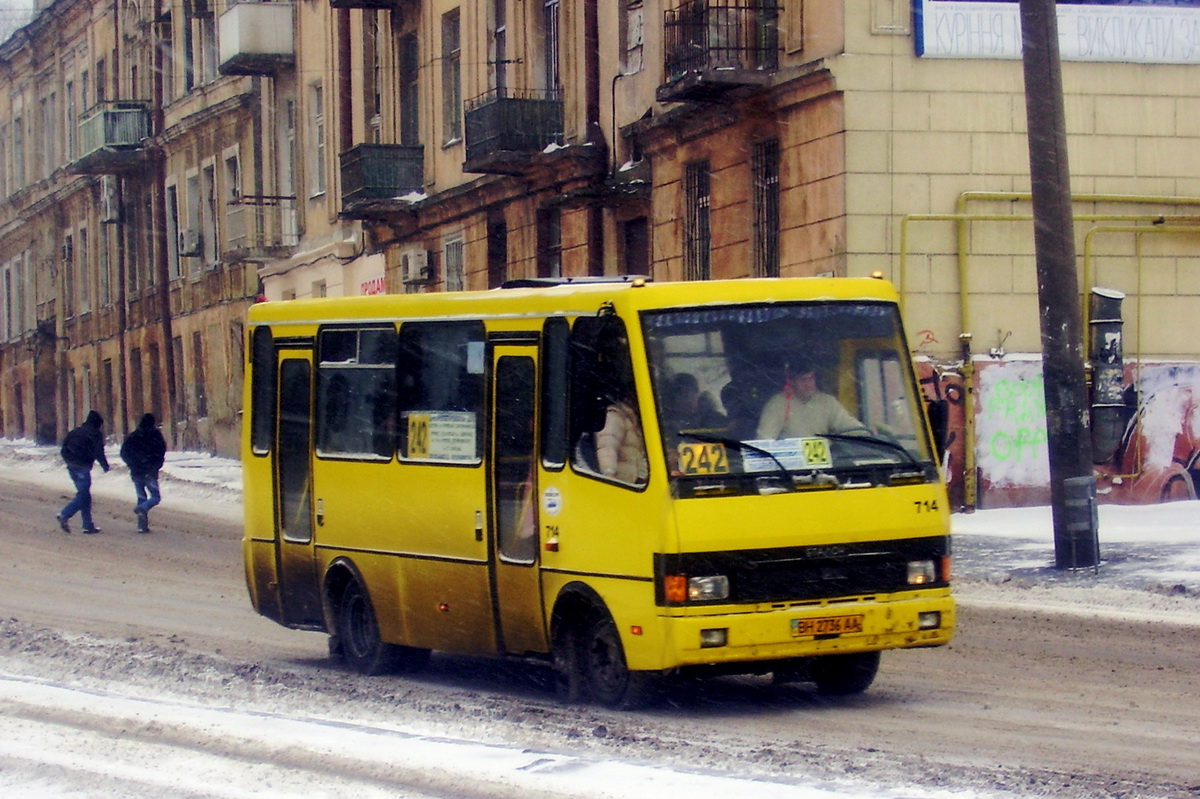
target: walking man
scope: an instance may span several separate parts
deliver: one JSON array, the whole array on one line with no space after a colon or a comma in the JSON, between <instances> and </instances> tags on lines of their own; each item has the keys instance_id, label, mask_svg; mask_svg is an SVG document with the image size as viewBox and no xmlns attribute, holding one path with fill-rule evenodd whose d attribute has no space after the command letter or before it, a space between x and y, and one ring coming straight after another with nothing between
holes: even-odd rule
<instances>
[{"instance_id":1,"label":"walking man","mask_svg":"<svg viewBox=\"0 0 1200 799\"><path fill-rule=\"evenodd\" d=\"M157 427L154 415L146 412L142 417L137 428L128 435L121 446L120 455L129 468L137 500L134 510L137 520L139 533L149 533L148 512L161 502L161 497L158 480L159 471L164 463L166 447L165 439Z\"/></svg>"},{"instance_id":2,"label":"walking man","mask_svg":"<svg viewBox=\"0 0 1200 799\"><path fill-rule=\"evenodd\" d=\"M103 418L96 410L90 410L84 423L67 434L61 448L61 455L76 489L76 494L59 513L56 518L61 529L70 534L69 520L77 512L81 513L84 534L96 534L101 532L94 524L92 519L91 472L94 463L98 461L106 473L110 470L104 451Z\"/></svg>"}]
</instances>

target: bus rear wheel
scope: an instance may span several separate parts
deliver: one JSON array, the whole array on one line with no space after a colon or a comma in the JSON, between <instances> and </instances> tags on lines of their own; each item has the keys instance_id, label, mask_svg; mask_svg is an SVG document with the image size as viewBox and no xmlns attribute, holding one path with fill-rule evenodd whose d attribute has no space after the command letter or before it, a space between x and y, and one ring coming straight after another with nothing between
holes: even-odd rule
<instances>
[{"instance_id":1,"label":"bus rear wheel","mask_svg":"<svg viewBox=\"0 0 1200 799\"><path fill-rule=\"evenodd\" d=\"M599 704L616 709L633 709L643 704L648 697L652 676L644 672L628 670L619 633L613 620L605 613L595 618L583 633L581 638L577 664L584 688L593 700Z\"/></svg>"},{"instance_id":2,"label":"bus rear wheel","mask_svg":"<svg viewBox=\"0 0 1200 799\"><path fill-rule=\"evenodd\" d=\"M877 673L880 660L880 651L820 656L814 659L809 668L809 675L821 694L833 696L844 696L862 693L870 687Z\"/></svg>"},{"instance_id":3,"label":"bus rear wheel","mask_svg":"<svg viewBox=\"0 0 1200 799\"><path fill-rule=\"evenodd\" d=\"M365 589L355 580L346 585L339 605L338 640L342 656L356 670L365 675L375 675L400 671L413 671L424 667L429 659L431 651L388 644L381 640L377 621Z\"/></svg>"}]
</instances>

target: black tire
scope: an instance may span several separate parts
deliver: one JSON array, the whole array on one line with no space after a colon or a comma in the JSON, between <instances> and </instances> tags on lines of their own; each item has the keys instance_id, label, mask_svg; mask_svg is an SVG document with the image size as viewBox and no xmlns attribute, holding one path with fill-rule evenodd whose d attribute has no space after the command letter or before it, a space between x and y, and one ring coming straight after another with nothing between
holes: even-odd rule
<instances>
[{"instance_id":1,"label":"black tire","mask_svg":"<svg viewBox=\"0 0 1200 799\"><path fill-rule=\"evenodd\" d=\"M579 636L574 626L567 624L562 624L555 630L552 650L555 684L555 692L559 700L566 704L575 704L585 700L587 691L580 664Z\"/></svg>"},{"instance_id":2,"label":"black tire","mask_svg":"<svg viewBox=\"0 0 1200 799\"><path fill-rule=\"evenodd\" d=\"M338 610L338 639L341 645L342 654L348 664L363 675L376 675L395 671L400 663L398 648L385 643L381 640L377 621L365 589L356 581L350 581L344 589Z\"/></svg>"},{"instance_id":3,"label":"black tire","mask_svg":"<svg viewBox=\"0 0 1200 799\"><path fill-rule=\"evenodd\" d=\"M579 669L583 683L590 698L598 704L615 709L632 709L640 706L647 700L652 680L648 673L628 670L619 633L612 619L605 613L594 618L584 631L579 648Z\"/></svg>"},{"instance_id":4,"label":"black tire","mask_svg":"<svg viewBox=\"0 0 1200 799\"><path fill-rule=\"evenodd\" d=\"M862 693L870 687L876 675L880 661L880 651L821 656L814 659L809 668L809 674L821 694L832 696L844 696Z\"/></svg>"}]
</instances>

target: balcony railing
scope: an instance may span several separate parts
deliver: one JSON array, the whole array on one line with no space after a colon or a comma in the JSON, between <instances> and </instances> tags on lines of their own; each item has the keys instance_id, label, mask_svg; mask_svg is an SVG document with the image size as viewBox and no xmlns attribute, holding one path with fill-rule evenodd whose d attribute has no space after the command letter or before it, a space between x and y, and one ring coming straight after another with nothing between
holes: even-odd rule
<instances>
[{"instance_id":1,"label":"balcony railing","mask_svg":"<svg viewBox=\"0 0 1200 799\"><path fill-rule=\"evenodd\" d=\"M273 197L269 198L246 198L243 203L229 205L226 210L224 224L225 245L221 256L228 261L252 261L286 257L299 242L294 198Z\"/></svg>"},{"instance_id":2,"label":"balcony railing","mask_svg":"<svg viewBox=\"0 0 1200 799\"><path fill-rule=\"evenodd\" d=\"M666 11L664 20L666 83L658 89L658 100L671 101L709 97L737 87L765 84L770 72L778 68L778 20L780 8L775 0L689 0L682 5Z\"/></svg>"},{"instance_id":3,"label":"balcony railing","mask_svg":"<svg viewBox=\"0 0 1200 799\"><path fill-rule=\"evenodd\" d=\"M260 2L245 0L229 4L219 19L218 38L219 42L218 71L224 75L272 75L293 65L295 58L293 4L289 2Z\"/></svg>"},{"instance_id":4,"label":"balcony railing","mask_svg":"<svg viewBox=\"0 0 1200 799\"><path fill-rule=\"evenodd\" d=\"M464 171L503 174L521 174L535 162L537 156L549 146L563 142L563 103L556 92L518 91L506 89L491 91L467 103L464 117L466 153Z\"/></svg>"},{"instance_id":5,"label":"balcony railing","mask_svg":"<svg viewBox=\"0 0 1200 799\"><path fill-rule=\"evenodd\" d=\"M113 174L138 168L146 161L145 142L150 134L148 103L134 101L100 103L83 115L79 124L78 157L71 165L76 172L91 174Z\"/></svg>"},{"instance_id":6,"label":"balcony railing","mask_svg":"<svg viewBox=\"0 0 1200 799\"><path fill-rule=\"evenodd\" d=\"M340 154L342 197L342 213L348 216L357 216L366 211L368 206L384 209L388 200L395 200L407 195L424 191L423 159L423 147L419 145L375 144L363 143Z\"/></svg>"}]
</instances>

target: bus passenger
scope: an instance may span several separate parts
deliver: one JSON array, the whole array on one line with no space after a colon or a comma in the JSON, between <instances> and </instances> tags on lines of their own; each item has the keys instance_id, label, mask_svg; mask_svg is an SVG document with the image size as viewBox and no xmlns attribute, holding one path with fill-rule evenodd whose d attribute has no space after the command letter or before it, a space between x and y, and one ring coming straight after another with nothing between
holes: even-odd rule
<instances>
[{"instance_id":1,"label":"bus passenger","mask_svg":"<svg viewBox=\"0 0 1200 799\"><path fill-rule=\"evenodd\" d=\"M671 434L683 430L704 430L725 428L728 420L716 409L716 403L711 394L701 391L698 380L692 373L680 372L672 376L668 384L668 424Z\"/></svg>"},{"instance_id":2,"label":"bus passenger","mask_svg":"<svg viewBox=\"0 0 1200 799\"><path fill-rule=\"evenodd\" d=\"M645 445L639 420L632 403L631 390L626 389L610 402L606 410L604 426L595 435L596 458L601 474L625 483L643 485L647 482L648 468Z\"/></svg>"},{"instance_id":3,"label":"bus passenger","mask_svg":"<svg viewBox=\"0 0 1200 799\"><path fill-rule=\"evenodd\" d=\"M811 362L803 359L786 368L785 388L767 401L760 416L757 432L757 439L795 438L855 432L869 432L865 425L849 413L834 396L820 391L817 386L815 368Z\"/></svg>"}]
</instances>

